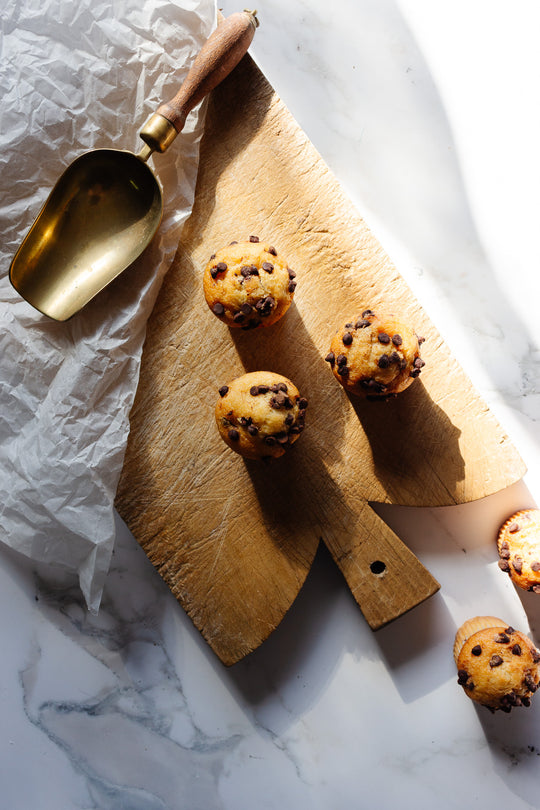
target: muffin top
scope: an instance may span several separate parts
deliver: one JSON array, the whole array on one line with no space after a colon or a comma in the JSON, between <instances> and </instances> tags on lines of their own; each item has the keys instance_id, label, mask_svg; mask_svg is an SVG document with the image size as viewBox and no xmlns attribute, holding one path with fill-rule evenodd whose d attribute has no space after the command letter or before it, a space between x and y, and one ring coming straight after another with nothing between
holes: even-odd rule
<instances>
[{"instance_id":1,"label":"muffin top","mask_svg":"<svg viewBox=\"0 0 540 810\"><path fill-rule=\"evenodd\" d=\"M244 457L253 459L279 457L297 440L304 429L306 411L308 404L307 399L301 396L295 385L287 378L274 372L258 371L245 374L220 388L215 410L216 423L221 436L229 447Z\"/></svg>"},{"instance_id":2,"label":"muffin top","mask_svg":"<svg viewBox=\"0 0 540 810\"><path fill-rule=\"evenodd\" d=\"M213 314L228 326L249 329L273 325L282 317L291 305L296 287L296 274L289 266L285 258L273 245L260 241L258 237L252 236L249 241L232 243L213 254L204 271L203 284L205 298Z\"/></svg>"},{"instance_id":3,"label":"muffin top","mask_svg":"<svg viewBox=\"0 0 540 810\"><path fill-rule=\"evenodd\" d=\"M419 349L422 339L417 336L413 328L402 318L390 313L376 312L371 309L364 309L360 315L348 320L335 334L331 342L330 351L325 359L329 362L335 376L345 389L354 394L370 398L385 398L395 395L404 390L419 376L424 365Z\"/></svg>"},{"instance_id":4,"label":"muffin top","mask_svg":"<svg viewBox=\"0 0 540 810\"><path fill-rule=\"evenodd\" d=\"M504 572L508 573L515 584L523 589L540 593L540 509L529 509L516 512L503 524L498 535L499 566Z\"/></svg>"},{"instance_id":5,"label":"muffin top","mask_svg":"<svg viewBox=\"0 0 540 810\"><path fill-rule=\"evenodd\" d=\"M500 625L479 630L468 637L463 644L457 656L458 682L464 689L470 698L494 711L498 709L508 712L515 706L530 706L530 699L537 689L540 678L539 668L540 654L530 639L524 634L509 626Z\"/></svg>"}]
</instances>

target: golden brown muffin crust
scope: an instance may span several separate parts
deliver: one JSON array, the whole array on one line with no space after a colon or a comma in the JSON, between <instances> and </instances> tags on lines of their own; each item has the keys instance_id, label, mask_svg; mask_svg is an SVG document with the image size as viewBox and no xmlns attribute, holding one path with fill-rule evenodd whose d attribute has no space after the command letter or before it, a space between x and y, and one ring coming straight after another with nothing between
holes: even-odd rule
<instances>
[{"instance_id":1,"label":"golden brown muffin crust","mask_svg":"<svg viewBox=\"0 0 540 810\"><path fill-rule=\"evenodd\" d=\"M258 459L282 456L291 445L297 440L304 429L306 411L308 404L307 399L301 396L295 385L287 378L273 372L259 371L246 374L219 388L219 398L216 404L215 417L219 432L226 444L234 451L247 458Z\"/></svg>"},{"instance_id":2,"label":"golden brown muffin crust","mask_svg":"<svg viewBox=\"0 0 540 810\"><path fill-rule=\"evenodd\" d=\"M232 243L213 254L204 271L203 280L204 296L213 314L228 326L249 329L273 325L282 317L291 305L296 287L296 274L289 266L286 259L271 244L260 241L258 237L252 236L249 241Z\"/></svg>"},{"instance_id":3,"label":"golden brown muffin crust","mask_svg":"<svg viewBox=\"0 0 540 810\"><path fill-rule=\"evenodd\" d=\"M419 348L422 340L402 318L389 313L377 312L371 309L366 309L358 316L350 319L335 334L330 345L330 350L326 357L336 378L346 390L353 394L373 399L383 399L397 394L406 389L420 374L425 363L420 356Z\"/></svg>"},{"instance_id":4,"label":"golden brown muffin crust","mask_svg":"<svg viewBox=\"0 0 540 810\"><path fill-rule=\"evenodd\" d=\"M529 509L516 512L503 524L499 532L497 540L499 555L499 568L508 574L516 585L525 590L540 593L540 509Z\"/></svg>"},{"instance_id":5,"label":"golden brown muffin crust","mask_svg":"<svg viewBox=\"0 0 540 810\"><path fill-rule=\"evenodd\" d=\"M501 623L501 626L485 628L474 633L465 640L457 657L458 682L470 698L493 711L498 710L509 712L513 707L530 705L531 698L536 691L540 680L539 666L540 654L531 640L525 634Z\"/></svg>"}]
</instances>

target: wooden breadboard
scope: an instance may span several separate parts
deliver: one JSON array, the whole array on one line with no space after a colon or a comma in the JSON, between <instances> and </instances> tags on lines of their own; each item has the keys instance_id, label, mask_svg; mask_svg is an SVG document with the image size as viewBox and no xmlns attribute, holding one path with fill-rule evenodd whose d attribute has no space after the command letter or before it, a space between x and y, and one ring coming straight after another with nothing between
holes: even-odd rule
<instances>
[{"instance_id":1,"label":"wooden breadboard","mask_svg":"<svg viewBox=\"0 0 540 810\"><path fill-rule=\"evenodd\" d=\"M382 502L419 506L448 505L481 498L515 483L524 473L523 462L388 258L310 142L248 56L210 98L193 213L185 229L173 267L168 273L149 323L126 457L115 505L148 556L220 659L229 666L254 649L275 629L301 589L320 541L327 544L371 628L377 629L437 592L438 583L372 509L369 503ZM409 390L386 403L356 401L342 390L324 360L333 330L348 318L378 304L404 312L426 341L421 350L427 366ZM202 291L202 271L215 249L253 234L275 245L296 272L298 284L292 308L276 326L249 332L228 329L209 312ZM217 433L213 414L218 388L241 373L264 368L290 377L310 402L306 430L288 454L270 464L245 461L226 447Z\"/></svg>"}]
</instances>

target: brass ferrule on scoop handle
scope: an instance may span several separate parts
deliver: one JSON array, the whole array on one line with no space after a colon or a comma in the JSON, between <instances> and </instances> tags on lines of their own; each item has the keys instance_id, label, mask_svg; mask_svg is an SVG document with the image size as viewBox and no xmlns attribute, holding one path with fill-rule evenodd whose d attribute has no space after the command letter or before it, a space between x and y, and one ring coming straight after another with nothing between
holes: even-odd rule
<instances>
[{"instance_id":1,"label":"brass ferrule on scoop handle","mask_svg":"<svg viewBox=\"0 0 540 810\"><path fill-rule=\"evenodd\" d=\"M180 89L171 101L162 104L148 120L140 132L140 136L145 143L141 150L136 156L145 162L154 151L163 152L167 149L181 131L191 110L230 73L247 51L259 24L255 11L245 10L232 14L220 23L201 49Z\"/></svg>"}]
</instances>

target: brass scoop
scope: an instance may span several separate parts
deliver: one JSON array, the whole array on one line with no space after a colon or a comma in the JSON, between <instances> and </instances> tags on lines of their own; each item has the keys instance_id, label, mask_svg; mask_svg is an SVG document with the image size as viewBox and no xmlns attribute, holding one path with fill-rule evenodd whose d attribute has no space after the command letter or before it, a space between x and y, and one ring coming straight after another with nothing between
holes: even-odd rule
<instances>
[{"instance_id":1,"label":"brass scoop","mask_svg":"<svg viewBox=\"0 0 540 810\"><path fill-rule=\"evenodd\" d=\"M139 132L144 144L138 155L126 150L100 149L89 152L76 159L63 173L13 259L10 268L10 281L21 296L42 313L58 321L65 321L79 310L138 257L152 239L161 221L163 207L161 190L154 174L146 162L154 151L164 152L183 128L188 113L229 74L248 49L258 23L256 12L246 11L233 14L220 23L201 49L177 95L169 102L161 105Z\"/></svg>"}]
</instances>

